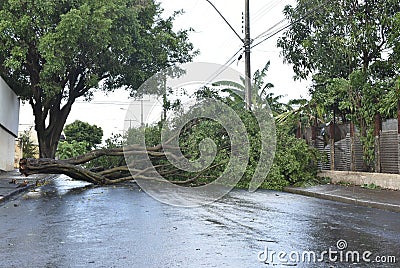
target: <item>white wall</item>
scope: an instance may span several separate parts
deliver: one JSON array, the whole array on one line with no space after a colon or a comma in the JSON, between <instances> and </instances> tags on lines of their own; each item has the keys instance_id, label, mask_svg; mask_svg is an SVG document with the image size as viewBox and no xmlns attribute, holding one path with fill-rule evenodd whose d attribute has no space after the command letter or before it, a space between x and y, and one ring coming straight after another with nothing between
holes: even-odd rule
<instances>
[{"instance_id":1,"label":"white wall","mask_svg":"<svg viewBox=\"0 0 400 268\"><path fill-rule=\"evenodd\" d=\"M17 96L10 88L0 76L0 170L4 170L8 171L13 169L14 167L15 140L18 135L19 113L19 108L20 104Z\"/></svg>"}]
</instances>

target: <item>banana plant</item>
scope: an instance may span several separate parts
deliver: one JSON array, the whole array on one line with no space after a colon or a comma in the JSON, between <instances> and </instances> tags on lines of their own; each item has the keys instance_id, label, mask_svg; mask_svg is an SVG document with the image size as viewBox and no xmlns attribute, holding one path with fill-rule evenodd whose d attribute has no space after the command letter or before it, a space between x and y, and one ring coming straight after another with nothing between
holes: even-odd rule
<instances>
[{"instance_id":1,"label":"banana plant","mask_svg":"<svg viewBox=\"0 0 400 268\"><path fill-rule=\"evenodd\" d=\"M285 96L281 95L276 95L270 90L275 86L271 83L265 81L269 67L270 67L270 61L268 61L262 70L258 70L253 74L252 85L252 106L261 106L267 103L275 117L276 116L285 112L289 107L285 104L279 101ZM213 86L222 87L222 91L228 93L236 98L240 98L242 104L244 105L245 89L245 78L241 76L241 84L233 81L220 81L213 83Z\"/></svg>"}]
</instances>

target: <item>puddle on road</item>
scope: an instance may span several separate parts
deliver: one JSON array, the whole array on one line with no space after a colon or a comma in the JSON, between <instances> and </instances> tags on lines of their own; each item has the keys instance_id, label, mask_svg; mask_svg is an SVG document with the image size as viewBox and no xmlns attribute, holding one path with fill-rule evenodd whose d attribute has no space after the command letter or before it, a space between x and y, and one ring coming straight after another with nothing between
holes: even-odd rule
<instances>
[{"instance_id":1,"label":"puddle on road","mask_svg":"<svg viewBox=\"0 0 400 268\"><path fill-rule=\"evenodd\" d=\"M82 181L74 180L69 177L64 175L61 175L56 178L52 180L48 183L29 192L24 195L23 198L28 199L33 199L42 197L58 195L58 196L62 196L68 193L78 191L83 191L92 186L92 184L87 182Z\"/></svg>"}]
</instances>

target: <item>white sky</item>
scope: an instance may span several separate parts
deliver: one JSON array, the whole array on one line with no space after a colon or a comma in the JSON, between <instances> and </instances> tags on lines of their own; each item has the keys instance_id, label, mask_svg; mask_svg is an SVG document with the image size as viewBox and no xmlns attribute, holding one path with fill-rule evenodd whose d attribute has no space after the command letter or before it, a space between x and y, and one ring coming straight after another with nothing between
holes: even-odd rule
<instances>
[{"instance_id":1,"label":"white sky","mask_svg":"<svg viewBox=\"0 0 400 268\"><path fill-rule=\"evenodd\" d=\"M166 15L172 14L176 10L184 9L185 13L177 18L174 25L177 30L191 27L195 30L190 35L190 40L201 53L194 61L224 64L237 52L242 45L239 39L206 0L161 0L161 5L165 10ZM102 93L95 94L93 101L88 103L79 100L74 104L70 115L68 119L67 124L78 119L102 127L104 134L104 138L108 138L114 133L122 133L124 127L130 124L124 120L129 105L132 100L128 98L129 94L122 90L118 90L106 96ZM258 69L262 69L269 59L271 64L267 80L275 85L273 93L287 96L284 101L295 98L308 97L308 82L293 81L293 72L291 66L283 64L283 59L279 56L280 51L276 46L276 42L280 34L252 49L251 63L252 73ZM268 29L283 19L282 9L288 4L295 5L296 0L250 0L251 28L251 37L254 38ZM242 12L244 12L244 0L211 0L242 37ZM31 107L27 104L21 105L20 118L20 131L34 124ZM236 61L230 66L244 74L244 56L240 62ZM134 117L140 123L140 101L135 101L138 107L137 113ZM146 101L143 105L146 111Z\"/></svg>"}]
</instances>

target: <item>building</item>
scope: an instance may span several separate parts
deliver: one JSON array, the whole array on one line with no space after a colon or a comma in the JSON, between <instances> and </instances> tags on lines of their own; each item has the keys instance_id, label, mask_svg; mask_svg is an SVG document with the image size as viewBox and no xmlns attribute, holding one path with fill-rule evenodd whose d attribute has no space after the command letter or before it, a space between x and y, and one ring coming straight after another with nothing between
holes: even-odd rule
<instances>
[{"instance_id":1,"label":"building","mask_svg":"<svg viewBox=\"0 0 400 268\"><path fill-rule=\"evenodd\" d=\"M0 170L7 171L14 170L15 141L18 137L19 113L20 104L18 96L17 96L0 76Z\"/></svg>"}]
</instances>

